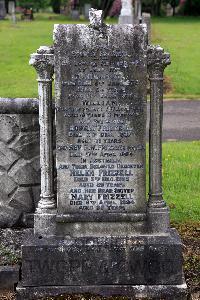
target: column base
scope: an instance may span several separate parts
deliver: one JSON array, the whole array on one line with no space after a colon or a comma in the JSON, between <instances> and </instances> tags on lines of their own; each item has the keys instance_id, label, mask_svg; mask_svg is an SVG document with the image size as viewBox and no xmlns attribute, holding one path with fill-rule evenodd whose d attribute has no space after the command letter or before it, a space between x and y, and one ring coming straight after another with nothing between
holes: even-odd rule
<instances>
[{"instance_id":1,"label":"column base","mask_svg":"<svg viewBox=\"0 0 200 300\"><path fill-rule=\"evenodd\" d=\"M57 211L55 210L47 210L47 212L43 210L42 209L40 214L38 209L35 215L34 213L34 234L37 236L45 237L50 236L55 236L56 234L56 215Z\"/></svg>"},{"instance_id":2,"label":"column base","mask_svg":"<svg viewBox=\"0 0 200 300\"><path fill-rule=\"evenodd\" d=\"M166 205L165 207L158 208L154 207L148 207L147 212L147 216L148 232L151 233L165 233L169 232L170 228L170 214L169 209Z\"/></svg>"}]
</instances>

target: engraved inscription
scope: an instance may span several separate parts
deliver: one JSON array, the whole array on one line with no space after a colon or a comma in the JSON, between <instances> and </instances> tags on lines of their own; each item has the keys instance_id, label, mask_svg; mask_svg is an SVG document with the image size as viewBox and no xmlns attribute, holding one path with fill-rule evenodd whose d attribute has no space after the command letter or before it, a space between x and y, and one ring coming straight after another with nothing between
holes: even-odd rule
<instances>
[{"instance_id":1,"label":"engraved inscription","mask_svg":"<svg viewBox=\"0 0 200 300\"><path fill-rule=\"evenodd\" d=\"M138 55L131 46L131 38L122 45L112 44L111 36L100 36L97 31L84 27L73 40L75 51L70 43L64 44L60 39L60 35L56 36L56 45L55 49L57 62L57 90L55 110L56 114L57 139L56 144L58 187L58 202L60 211L69 213L83 211L94 212L132 212L141 210L145 199L145 95L141 88L146 81L145 75L141 78L141 74L145 73L144 53ZM76 27L62 25L59 31L69 39ZM88 48L84 42L84 32L89 35Z\"/></svg>"}]
</instances>

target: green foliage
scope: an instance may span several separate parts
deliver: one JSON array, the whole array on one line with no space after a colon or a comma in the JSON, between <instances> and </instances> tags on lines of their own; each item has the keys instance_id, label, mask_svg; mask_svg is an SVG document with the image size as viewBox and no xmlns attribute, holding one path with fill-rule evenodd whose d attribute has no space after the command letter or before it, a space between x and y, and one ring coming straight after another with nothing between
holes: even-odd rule
<instances>
[{"instance_id":1,"label":"green foliage","mask_svg":"<svg viewBox=\"0 0 200 300\"><path fill-rule=\"evenodd\" d=\"M17 264L20 260L20 256L14 251L8 247L4 245L0 244L0 265L12 265Z\"/></svg>"},{"instance_id":2,"label":"green foliage","mask_svg":"<svg viewBox=\"0 0 200 300\"><path fill-rule=\"evenodd\" d=\"M168 95L168 97L185 97L189 98L193 97L200 98L200 89L199 84L200 80L199 63L199 55L200 41L199 37L200 25L200 17L175 17L169 18L156 18L152 20L153 22L152 26L153 34L153 44L157 44L161 45L164 49L170 53L172 64L166 68L165 73L171 80L173 88L172 94Z\"/></svg>"},{"instance_id":3,"label":"green foliage","mask_svg":"<svg viewBox=\"0 0 200 300\"><path fill-rule=\"evenodd\" d=\"M54 13L60 13L61 0L51 0L50 2L53 9Z\"/></svg>"},{"instance_id":4,"label":"green foliage","mask_svg":"<svg viewBox=\"0 0 200 300\"><path fill-rule=\"evenodd\" d=\"M0 88L0 95L3 97L37 97L37 85L35 81L36 75L33 68L28 65L29 55L42 45L52 45L52 34L54 23L74 23L74 20L67 19L65 16L57 14L35 14L35 22L19 22L14 26L7 20L0 22L0 67L1 71ZM200 41L199 37L200 25L200 18L184 17L175 17L171 18L152 18L153 44L160 44L165 50L170 52L171 56L172 64L166 68L165 74L170 78L173 87L173 91L166 97L185 98L200 98L200 91L199 84L200 80L199 63L199 55ZM117 19L110 19L111 23L117 22ZM79 23L83 23L82 19Z\"/></svg>"},{"instance_id":5,"label":"green foliage","mask_svg":"<svg viewBox=\"0 0 200 300\"><path fill-rule=\"evenodd\" d=\"M39 10L37 9L48 7L50 4L50 0L19 0L18 2L17 0L17 5L18 5L25 8L33 8Z\"/></svg>"},{"instance_id":6,"label":"green foliage","mask_svg":"<svg viewBox=\"0 0 200 300\"><path fill-rule=\"evenodd\" d=\"M163 143L163 190L164 198L170 208L171 221L181 222L192 221L199 221L200 217L200 187L199 183L200 179L200 162L198 158L200 155L200 141L195 141L191 142L171 142ZM148 182L148 173L147 175L147 184ZM148 186L147 191L148 193ZM147 160L148 163L148 157Z\"/></svg>"},{"instance_id":7,"label":"green foliage","mask_svg":"<svg viewBox=\"0 0 200 300\"><path fill-rule=\"evenodd\" d=\"M200 15L200 1L198 0L186 0L185 4L183 8L183 13L186 15Z\"/></svg>"}]
</instances>

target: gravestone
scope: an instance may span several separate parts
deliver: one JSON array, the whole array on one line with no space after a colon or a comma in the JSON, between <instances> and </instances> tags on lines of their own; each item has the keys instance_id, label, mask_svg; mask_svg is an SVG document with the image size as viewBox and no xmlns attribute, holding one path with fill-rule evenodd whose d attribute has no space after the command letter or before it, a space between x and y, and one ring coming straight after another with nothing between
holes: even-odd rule
<instances>
[{"instance_id":1,"label":"gravestone","mask_svg":"<svg viewBox=\"0 0 200 300\"><path fill-rule=\"evenodd\" d=\"M104 25L101 11L90 9L90 25L54 25L54 47L40 47L36 53L32 55L30 63L36 68L38 75L40 110L40 152L41 174L41 195L34 221L34 236L30 236L22 247L22 279L17 289L19 299L36 299L45 296L53 296L66 293L88 293L106 296L122 295L134 299L152 298L157 299L184 299L186 289L182 268L182 244L176 231L169 227L169 211L162 195L162 153L161 149L162 129L163 72L170 61L169 54L165 53L161 47L148 46L146 25ZM149 178L149 198L146 202L146 148L145 141L147 93L147 77L151 84L151 96ZM53 135L52 76L55 71L55 103L56 161L57 185L55 190L53 154Z\"/></svg>"},{"instance_id":2,"label":"gravestone","mask_svg":"<svg viewBox=\"0 0 200 300\"><path fill-rule=\"evenodd\" d=\"M16 19L15 8L15 2L13 1L9 1L8 4L8 12L11 16L13 24L14 23L16 23Z\"/></svg>"},{"instance_id":3,"label":"gravestone","mask_svg":"<svg viewBox=\"0 0 200 300\"><path fill-rule=\"evenodd\" d=\"M89 12L91 8L91 4L90 3L86 3L85 5L84 3L84 15L86 19L89 19Z\"/></svg>"},{"instance_id":4,"label":"gravestone","mask_svg":"<svg viewBox=\"0 0 200 300\"><path fill-rule=\"evenodd\" d=\"M5 0L0 0L0 20L4 19L6 15Z\"/></svg>"},{"instance_id":5,"label":"gravestone","mask_svg":"<svg viewBox=\"0 0 200 300\"><path fill-rule=\"evenodd\" d=\"M119 18L119 24L133 24L134 19L133 15L133 11L132 0L122 0L121 3L122 1L122 5L121 12Z\"/></svg>"},{"instance_id":6,"label":"gravestone","mask_svg":"<svg viewBox=\"0 0 200 300\"><path fill-rule=\"evenodd\" d=\"M79 20L80 16L80 14L78 10L73 9L72 11L71 9L71 16L73 20Z\"/></svg>"},{"instance_id":7,"label":"gravestone","mask_svg":"<svg viewBox=\"0 0 200 300\"><path fill-rule=\"evenodd\" d=\"M166 7L166 16L169 17L173 16L173 9L170 3L168 3Z\"/></svg>"},{"instance_id":8,"label":"gravestone","mask_svg":"<svg viewBox=\"0 0 200 300\"><path fill-rule=\"evenodd\" d=\"M151 14L149 13L144 13L146 12L142 13L142 22L144 25L145 23L147 27L148 37L148 42L150 45L151 41Z\"/></svg>"},{"instance_id":9,"label":"gravestone","mask_svg":"<svg viewBox=\"0 0 200 300\"><path fill-rule=\"evenodd\" d=\"M8 13L11 14L15 13L15 2L13 1L9 1L8 4Z\"/></svg>"},{"instance_id":10,"label":"gravestone","mask_svg":"<svg viewBox=\"0 0 200 300\"><path fill-rule=\"evenodd\" d=\"M142 0L135 0L134 3L134 17L135 23L139 23L139 22L142 17Z\"/></svg>"}]
</instances>

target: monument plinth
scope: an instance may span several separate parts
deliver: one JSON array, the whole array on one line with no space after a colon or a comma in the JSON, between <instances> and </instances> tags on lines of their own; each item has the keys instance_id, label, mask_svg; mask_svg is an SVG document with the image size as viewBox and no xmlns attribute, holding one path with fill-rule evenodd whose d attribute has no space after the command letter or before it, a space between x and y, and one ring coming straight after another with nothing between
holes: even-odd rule
<instances>
[{"instance_id":1,"label":"monument plinth","mask_svg":"<svg viewBox=\"0 0 200 300\"><path fill-rule=\"evenodd\" d=\"M142 25L108 25L103 24L102 11L90 9L90 25L55 25L54 34L54 44L53 48L41 47L31 58L31 62L38 74L40 112L41 198L35 216L35 234L27 240L26 245L22 246L22 280L17 289L19 299L35 299L46 295L51 296L67 293L89 293L107 296L114 295L123 295L133 299L137 298L172 299L184 299L186 289L182 269L182 246L179 236L169 225L169 211L162 195L162 121L163 73L165 68L170 62L169 54L165 53L161 47L148 46L146 27ZM151 84L150 149L150 181L149 201L146 200L146 116L147 82L148 78ZM53 160L53 109L55 109L55 167ZM55 74L55 104L53 107L51 94L53 70ZM55 173L57 185L55 189Z\"/></svg>"}]
</instances>

